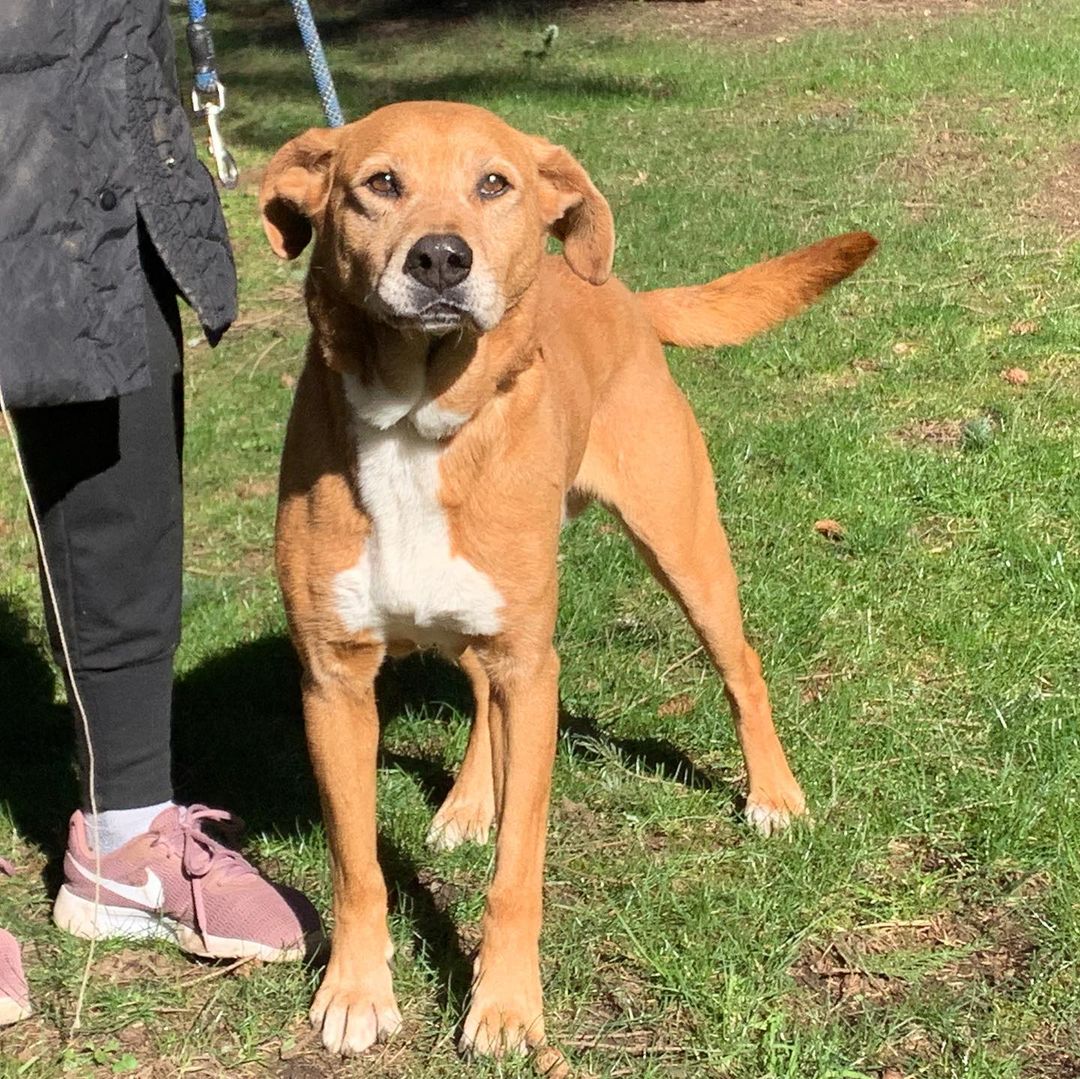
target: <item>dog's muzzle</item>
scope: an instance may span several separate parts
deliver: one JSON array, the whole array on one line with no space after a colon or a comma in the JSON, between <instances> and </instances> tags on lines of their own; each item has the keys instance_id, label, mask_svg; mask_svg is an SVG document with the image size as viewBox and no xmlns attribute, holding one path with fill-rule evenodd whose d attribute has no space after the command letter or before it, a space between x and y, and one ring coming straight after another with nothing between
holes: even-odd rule
<instances>
[{"instance_id":1,"label":"dog's muzzle","mask_svg":"<svg viewBox=\"0 0 1080 1079\"><path fill-rule=\"evenodd\" d=\"M398 264L394 259L380 280L372 300L376 305L372 312L390 323L413 325L428 333L443 334L470 324L483 333L492 329L501 318L505 307L500 291L482 264L474 268L474 252L464 238L457 234L433 233L416 240Z\"/></svg>"}]
</instances>

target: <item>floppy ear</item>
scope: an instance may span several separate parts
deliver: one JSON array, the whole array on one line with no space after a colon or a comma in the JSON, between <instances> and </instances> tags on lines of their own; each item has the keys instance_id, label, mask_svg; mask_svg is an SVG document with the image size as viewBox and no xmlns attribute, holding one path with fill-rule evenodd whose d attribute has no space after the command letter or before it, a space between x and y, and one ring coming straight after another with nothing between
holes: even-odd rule
<instances>
[{"instance_id":1,"label":"floppy ear","mask_svg":"<svg viewBox=\"0 0 1080 1079\"><path fill-rule=\"evenodd\" d=\"M339 143L339 129L312 128L289 142L277 151L267 167L260 189L259 201L264 231L275 254L284 259L295 259L309 243L312 233L312 220L318 217L326 205L330 186L332 157Z\"/></svg>"},{"instance_id":2,"label":"floppy ear","mask_svg":"<svg viewBox=\"0 0 1080 1079\"><path fill-rule=\"evenodd\" d=\"M533 143L540 176L539 207L550 233L563 242L565 259L575 274L595 285L603 284L611 274L615 242L613 217L607 202L593 184L582 166L566 149L535 137Z\"/></svg>"}]
</instances>

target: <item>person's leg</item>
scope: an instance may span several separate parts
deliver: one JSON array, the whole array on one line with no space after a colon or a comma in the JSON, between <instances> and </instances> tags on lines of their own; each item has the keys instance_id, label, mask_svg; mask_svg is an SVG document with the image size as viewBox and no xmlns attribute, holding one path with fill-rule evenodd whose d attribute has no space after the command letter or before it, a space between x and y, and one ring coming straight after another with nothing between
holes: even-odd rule
<instances>
[{"instance_id":1,"label":"person's leg","mask_svg":"<svg viewBox=\"0 0 1080 1079\"><path fill-rule=\"evenodd\" d=\"M20 410L15 420L43 530L44 548L54 583L77 685L87 713L95 757L95 791L102 847L109 850L146 829L172 796L170 742L173 654L179 639L182 543L181 449L182 431L181 335L175 288L149 243L143 242L146 331L152 386L130 396L98 403ZM88 754L80 722L76 723L85 810L90 808ZM59 637L46 591L45 606L56 661L64 667Z\"/></svg>"},{"instance_id":2,"label":"person's leg","mask_svg":"<svg viewBox=\"0 0 1080 1079\"><path fill-rule=\"evenodd\" d=\"M203 824L228 822L225 811L172 805L170 740L173 654L179 639L182 559L182 423L181 336L174 286L150 245L144 241L142 263L146 281L146 330L152 385L146 391L99 404L21 411L15 419L44 533L44 549L54 581L77 687L86 709L94 752L96 817L89 815L88 752L78 723L85 807L72 816L62 884L52 912L57 926L79 937L169 938L191 953L223 959L251 955L266 960L298 959L318 943L322 932L316 911L300 892L265 880L244 858L203 831ZM58 663L63 661L57 627L49 626Z\"/></svg>"}]
</instances>

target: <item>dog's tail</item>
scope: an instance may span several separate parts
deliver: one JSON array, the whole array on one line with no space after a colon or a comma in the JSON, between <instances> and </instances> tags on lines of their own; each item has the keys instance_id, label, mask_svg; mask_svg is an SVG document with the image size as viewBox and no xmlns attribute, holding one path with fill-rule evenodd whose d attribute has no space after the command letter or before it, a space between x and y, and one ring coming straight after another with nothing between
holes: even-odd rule
<instances>
[{"instance_id":1,"label":"dog's tail","mask_svg":"<svg viewBox=\"0 0 1080 1079\"><path fill-rule=\"evenodd\" d=\"M855 271L877 247L877 240L867 232L853 232L831 238L726 275L703 285L663 289L638 294L662 343L688 347L739 345L754 335L804 310L829 288Z\"/></svg>"}]
</instances>

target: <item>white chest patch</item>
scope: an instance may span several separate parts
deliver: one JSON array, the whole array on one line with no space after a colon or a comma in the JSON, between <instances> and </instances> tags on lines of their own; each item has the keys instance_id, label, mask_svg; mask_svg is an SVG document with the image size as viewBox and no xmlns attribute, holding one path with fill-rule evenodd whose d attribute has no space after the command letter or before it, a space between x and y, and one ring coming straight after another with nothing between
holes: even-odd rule
<instances>
[{"instance_id":1,"label":"white chest patch","mask_svg":"<svg viewBox=\"0 0 1080 1079\"><path fill-rule=\"evenodd\" d=\"M505 602L490 579L464 558L452 553L448 523L439 498L439 461L445 447L421 435L405 416L383 430L371 425L356 408L357 490L373 527L356 566L339 573L332 584L337 613L350 632L368 631L385 641L412 641L417 647L453 647L463 636L495 634L501 627L500 611ZM357 387L350 387L349 398L355 404Z\"/></svg>"}]
</instances>

